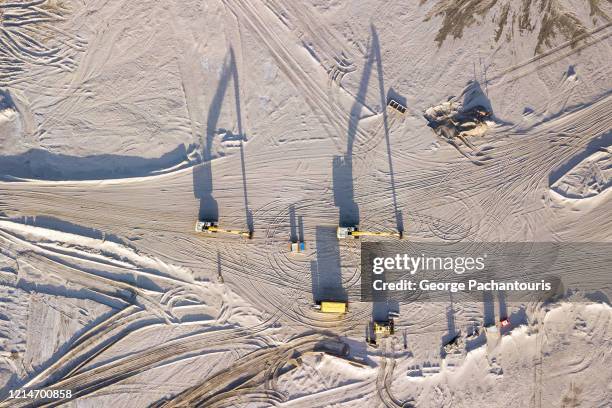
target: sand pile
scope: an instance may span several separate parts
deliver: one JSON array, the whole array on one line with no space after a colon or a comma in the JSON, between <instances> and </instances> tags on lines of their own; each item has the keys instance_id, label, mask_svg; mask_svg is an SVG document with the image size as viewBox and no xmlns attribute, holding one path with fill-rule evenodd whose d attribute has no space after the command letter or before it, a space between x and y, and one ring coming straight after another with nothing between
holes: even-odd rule
<instances>
[{"instance_id":1,"label":"sand pile","mask_svg":"<svg viewBox=\"0 0 612 408\"><path fill-rule=\"evenodd\" d=\"M452 99L437 106L432 107L426 110L424 116L429 121L428 125L441 136L448 139L469 137L474 136L481 136L485 134L488 128L487 119L491 116L491 112L484 107L479 105L469 109L464 110L461 103Z\"/></svg>"}]
</instances>

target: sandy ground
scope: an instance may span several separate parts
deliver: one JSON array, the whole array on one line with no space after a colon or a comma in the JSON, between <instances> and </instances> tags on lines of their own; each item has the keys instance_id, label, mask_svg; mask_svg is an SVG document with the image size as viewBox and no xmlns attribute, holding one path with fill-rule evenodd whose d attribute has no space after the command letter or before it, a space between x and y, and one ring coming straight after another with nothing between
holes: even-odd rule
<instances>
[{"instance_id":1,"label":"sandy ground","mask_svg":"<svg viewBox=\"0 0 612 408\"><path fill-rule=\"evenodd\" d=\"M360 303L359 241L339 242L334 233L339 222L358 222L363 229L397 230L413 241L611 242L612 51L609 2L569 0L520 2L497 1L448 26L449 2L233 0L148 2L56 1L0 2L0 240L0 399L17 388L71 389L76 397L64 407L130 406L353 407L372 406L465 407L605 407L612 399L612 311L609 300L580 292L551 305L496 302L489 306L472 302L401 304L395 334L375 349L366 347L363 333L374 312L372 304ZM478 103L493 111L484 135L470 137L468 144L440 136L429 127L423 113L453 97L465 106ZM509 315L514 329L499 338L486 338L451 356L441 352L443 338L476 323L497 318ZM316 313L311 304L332 286L349 299L351 312L339 319ZM197 217L217 218L223 227L254 230L252 241L230 236L207 237L192 230ZM340 341L350 345L348 360L320 352L320 346ZM299 256L289 254L289 238L304 238L307 252ZM391 96L407 105L405 116L384 107ZM4 399L1 407L36 406L37 401ZM524 6L532 10L526 27L524 17ZM603 288L612 289L609 277L602 277ZM551 25L558 35L543 36Z\"/></svg>"}]
</instances>

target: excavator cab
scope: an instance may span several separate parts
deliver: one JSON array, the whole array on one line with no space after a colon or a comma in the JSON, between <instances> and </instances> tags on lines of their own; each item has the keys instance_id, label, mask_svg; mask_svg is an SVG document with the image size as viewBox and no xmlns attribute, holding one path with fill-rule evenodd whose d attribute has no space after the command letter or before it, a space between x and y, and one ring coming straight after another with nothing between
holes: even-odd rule
<instances>
[{"instance_id":1,"label":"excavator cab","mask_svg":"<svg viewBox=\"0 0 612 408\"><path fill-rule=\"evenodd\" d=\"M358 230L358 226L354 226L356 227L338 227L337 230L337 238L339 239L356 238L358 237L352 234Z\"/></svg>"},{"instance_id":2,"label":"excavator cab","mask_svg":"<svg viewBox=\"0 0 612 408\"><path fill-rule=\"evenodd\" d=\"M202 232L210 234L217 232L218 228L218 226L216 222L208 221L197 221L195 227L195 231L198 232Z\"/></svg>"}]
</instances>

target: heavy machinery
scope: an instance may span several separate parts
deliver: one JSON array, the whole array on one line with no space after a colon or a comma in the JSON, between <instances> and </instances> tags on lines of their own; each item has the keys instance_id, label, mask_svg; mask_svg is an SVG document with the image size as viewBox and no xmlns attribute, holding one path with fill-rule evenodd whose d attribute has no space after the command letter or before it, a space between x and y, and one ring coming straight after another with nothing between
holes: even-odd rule
<instances>
[{"instance_id":1,"label":"heavy machinery","mask_svg":"<svg viewBox=\"0 0 612 408\"><path fill-rule=\"evenodd\" d=\"M398 102L392 99L390 99L388 103L388 107L389 106L403 115L406 112L407 108Z\"/></svg>"},{"instance_id":2,"label":"heavy machinery","mask_svg":"<svg viewBox=\"0 0 612 408\"><path fill-rule=\"evenodd\" d=\"M399 317L399 312L389 312L387 320L380 320L371 322L368 328L367 332L367 336L366 340L368 344L374 347L377 347L377 341L380 339L385 338L394 334L395 333L394 320L395 318Z\"/></svg>"},{"instance_id":3,"label":"heavy machinery","mask_svg":"<svg viewBox=\"0 0 612 408\"><path fill-rule=\"evenodd\" d=\"M390 335L394 334L394 322L392 318L388 320L380 321L373 321L373 332L376 337L386 337Z\"/></svg>"},{"instance_id":4,"label":"heavy machinery","mask_svg":"<svg viewBox=\"0 0 612 408\"><path fill-rule=\"evenodd\" d=\"M252 231L233 230L221 228L218 226L217 222L211 221L206 221L200 220L196 222L195 229L196 232L201 232L209 234L215 234L220 233L238 235L246 238L251 239L253 235Z\"/></svg>"},{"instance_id":5,"label":"heavy machinery","mask_svg":"<svg viewBox=\"0 0 612 408\"><path fill-rule=\"evenodd\" d=\"M319 301L313 307L323 313L327 313L342 314L346 313L348 310L348 303L339 301Z\"/></svg>"},{"instance_id":6,"label":"heavy machinery","mask_svg":"<svg viewBox=\"0 0 612 408\"><path fill-rule=\"evenodd\" d=\"M350 227L337 227L337 239L345 239L352 238L356 239L362 236L374 236L391 237L395 237L401 239L403 238L403 232L399 231L397 232L375 231L363 231L359 230L358 225Z\"/></svg>"}]
</instances>

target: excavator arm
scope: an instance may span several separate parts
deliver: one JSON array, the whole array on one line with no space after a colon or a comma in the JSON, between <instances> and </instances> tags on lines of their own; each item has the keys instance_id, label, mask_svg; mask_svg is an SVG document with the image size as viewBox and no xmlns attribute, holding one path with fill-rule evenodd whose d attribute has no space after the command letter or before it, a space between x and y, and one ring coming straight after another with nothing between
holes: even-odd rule
<instances>
[{"instance_id":1,"label":"excavator arm","mask_svg":"<svg viewBox=\"0 0 612 408\"><path fill-rule=\"evenodd\" d=\"M355 231L350 234L356 237L365 236L384 236L402 238L402 234L398 232L394 232L366 231Z\"/></svg>"}]
</instances>

